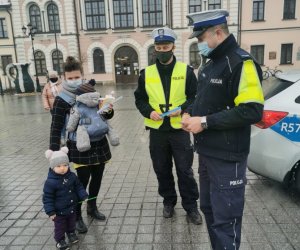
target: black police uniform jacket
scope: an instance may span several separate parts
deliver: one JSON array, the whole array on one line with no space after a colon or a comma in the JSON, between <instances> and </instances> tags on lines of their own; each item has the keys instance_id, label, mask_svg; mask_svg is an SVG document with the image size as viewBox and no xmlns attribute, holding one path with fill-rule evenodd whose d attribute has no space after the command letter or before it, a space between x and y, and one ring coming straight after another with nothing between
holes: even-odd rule
<instances>
[{"instance_id":1,"label":"black police uniform jacket","mask_svg":"<svg viewBox=\"0 0 300 250\"><path fill-rule=\"evenodd\" d=\"M49 169L48 177L44 184L43 193L43 199L44 209L47 215L51 216L55 214L61 216L69 215L76 212L76 206L78 205L78 201L88 199L88 195L86 191L76 175L69 170L63 175L57 174L51 169Z\"/></svg>"},{"instance_id":2,"label":"black police uniform jacket","mask_svg":"<svg viewBox=\"0 0 300 250\"><path fill-rule=\"evenodd\" d=\"M250 125L255 123L261 120L263 111L263 96L261 103L251 100L235 105L234 99L239 95L239 88L240 78L244 61L251 59L254 61L259 80L257 77L259 83L257 91L261 91L261 84L262 74L260 66L255 62L248 53L239 47L232 33L216 48L209 55L210 60L199 73L197 95L194 103L192 107L192 116L206 116L208 128L202 132L195 135L195 145L197 153L216 158L231 161L240 161L248 155L250 146Z\"/></svg>"}]
</instances>

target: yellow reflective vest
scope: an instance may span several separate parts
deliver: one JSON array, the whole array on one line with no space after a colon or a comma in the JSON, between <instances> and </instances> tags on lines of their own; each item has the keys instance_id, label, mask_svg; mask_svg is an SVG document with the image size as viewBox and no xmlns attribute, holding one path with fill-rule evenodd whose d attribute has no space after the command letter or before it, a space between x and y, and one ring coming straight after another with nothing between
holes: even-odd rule
<instances>
[{"instance_id":1,"label":"yellow reflective vest","mask_svg":"<svg viewBox=\"0 0 300 250\"><path fill-rule=\"evenodd\" d=\"M156 64L146 67L145 72L145 88L149 98L149 103L153 109L159 113L161 113L160 105L162 104L165 105L166 103L164 91ZM186 82L187 64L180 62L176 62L172 73L170 87L170 91L169 102L172 106L168 109L170 110L182 105L186 100L185 88L186 86ZM152 128L157 129L162 125L163 119L159 121L156 121L146 118L145 117L144 122L145 126ZM181 129L181 116L170 117L170 123L173 128L177 129Z\"/></svg>"}]
</instances>

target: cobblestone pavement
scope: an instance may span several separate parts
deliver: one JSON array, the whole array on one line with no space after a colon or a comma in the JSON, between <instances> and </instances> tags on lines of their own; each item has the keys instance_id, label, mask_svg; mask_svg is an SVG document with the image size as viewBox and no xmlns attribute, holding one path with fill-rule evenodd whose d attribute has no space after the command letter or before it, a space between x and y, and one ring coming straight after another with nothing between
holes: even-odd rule
<instances>
[{"instance_id":1,"label":"cobblestone pavement","mask_svg":"<svg viewBox=\"0 0 300 250\"><path fill-rule=\"evenodd\" d=\"M89 228L88 234L80 235L80 242L71 249L108 249L179 250L210 249L207 231L205 225L196 226L188 223L184 211L179 202L176 207L176 213L173 219L163 219L162 214L162 200L157 193L157 181L151 165L148 149L148 133L144 130L142 116L135 110L133 93L135 86L131 85L126 87L118 86L104 86L98 87L101 93L106 94L116 88L116 96L123 95L123 99L115 105L115 116L111 122L121 135L121 145L112 149L113 158L107 165L98 201L99 209L109 218L104 222L93 221L83 213ZM44 153L48 147L50 120L50 115L41 108L41 95L22 97L6 95L0 98L0 249L55 249L55 243L53 239L53 225L42 210L42 188L48 169ZM286 250L295 249L300 250L300 197L285 190L279 184L261 177L249 172L246 193L246 200L241 249L275 249ZM197 168L195 159L193 168L198 179Z\"/></svg>"}]
</instances>

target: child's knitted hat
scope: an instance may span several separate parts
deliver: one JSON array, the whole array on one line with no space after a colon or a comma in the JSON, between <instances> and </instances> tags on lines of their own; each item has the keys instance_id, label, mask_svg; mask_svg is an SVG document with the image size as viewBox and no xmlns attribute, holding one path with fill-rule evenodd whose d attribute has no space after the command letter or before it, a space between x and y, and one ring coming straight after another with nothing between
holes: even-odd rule
<instances>
[{"instance_id":1,"label":"child's knitted hat","mask_svg":"<svg viewBox=\"0 0 300 250\"><path fill-rule=\"evenodd\" d=\"M62 164L69 164L68 151L69 151L67 147L62 147L59 151L55 151L49 150L51 149L46 150L45 154L46 158L50 161L50 168L53 169L53 168Z\"/></svg>"},{"instance_id":2,"label":"child's knitted hat","mask_svg":"<svg viewBox=\"0 0 300 250\"><path fill-rule=\"evenodd\" d=\"M87 82L88 83L84 83L79 86L76 90L76 95L80 95L85 93L96 92L95 88L93 83Z\"/></svg>"}]
</instances>

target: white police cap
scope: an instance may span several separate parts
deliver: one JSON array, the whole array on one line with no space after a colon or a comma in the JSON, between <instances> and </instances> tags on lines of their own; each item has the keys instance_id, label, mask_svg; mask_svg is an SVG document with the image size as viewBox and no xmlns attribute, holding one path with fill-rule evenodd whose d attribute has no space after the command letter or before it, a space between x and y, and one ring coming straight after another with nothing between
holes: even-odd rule
<instances>
[{"instance_id":1,"label":"white police cap","mask_svg":"<svg viewBox=\"0 0 300 250\"><path fill-rule=\"evenodd\" d=\"M210 10L201 12L193 13L190 14L186 16L189 20L189 24L187 25L192 25L194 26L193 31L189 38L191 39L192 38L197 37L204 33L208 28L219 24L226 23L227 21L226 17L230 15L229 14L227 10L221 9L217 9L213 10Z\"/></svg>"},{"instance_id":2,"label":"white police cap","mask_svg":"<svg viewBox=\"0 0 300 250\"><path fill-rule=\"evenodd\" d=\"M152 36L154 40L155 43L171 42L174 43L177 38L177 36L175 32L171 29L167 27L160 27L162 28L157 28L152 31Z\"/></svg>"}]
</instances>

